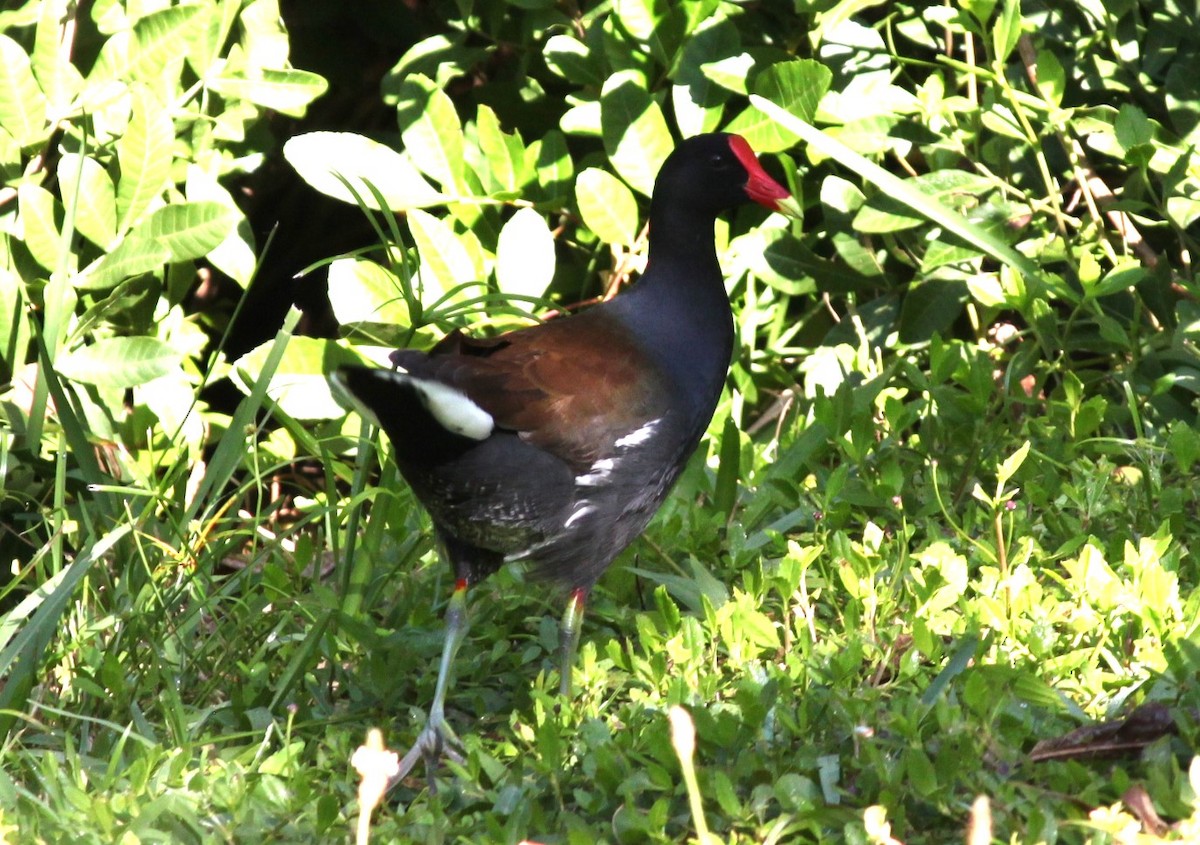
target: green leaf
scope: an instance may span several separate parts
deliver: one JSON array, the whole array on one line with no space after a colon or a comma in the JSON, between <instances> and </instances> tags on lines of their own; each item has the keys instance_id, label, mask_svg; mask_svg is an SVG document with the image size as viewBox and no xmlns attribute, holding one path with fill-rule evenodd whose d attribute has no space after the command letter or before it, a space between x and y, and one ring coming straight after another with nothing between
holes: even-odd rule
<instances>
[{"instance_id":1,"label":"green leaf","mask_svg":"<svg viewBox=\"0 0 1200 845\"><path fill-rule=\"evenodd\" d=\"M559 34L549 38L543 48L542 55L550 70L573 85L591 86L597 88L602 86L605 78L598 62L593 59L586 44L571 36Z\"/></svg>"},{"instance_id":2,"label":"green leaf","mask_svg":"<svg viewBox=\"0 0 1200 845\"><path fill-rule=\"evenodd\" d=\"M997 482L998 488L1003 488L1019 469L1029 454L1031 447L1031 442L1026 440L1019 449L1003 461L997 469Z\"/></svg>"},{"instance_id":3,"label":"green leaf","mask_svg":"<svg viewBox=\"0 0 1200 845\"><path fill-rule=\"evenodd\" d=\"M613 6L616 24L642 49L647 49L658 63L668 65L680 38L684 18L677 16L679 8L672 9L666 0L621 0Z\"/></svg>"},{"instance_id":4,"label":"green leaf","mask_svg":"<svg viewBox=\"0 0 1200 845\"><path fill-rule=\"evenodd\" d=\"M1030 285L1047 284L1036 264L970 221L908 185L902 180L771 102L752 94L751 101L774 119L784 124L817 151L834 159L928 218L992 257L1009 265L1024 275Z\"/></svg>"},{"instance_id":5,"label":"green leaf","mask_svg":"<svg viewBox=\"0 0 1200 845\"><path fill-rule=\"evenodd\" d=\"M659 105L645 89L642 76L635 71L623 71L615 74L606 81L601 95L601 123L604 146L615 170L633 188L648 197L652 193L654 181L658 171L673 147L673 141Z\"/></svg>"},{"instance_id":6,"label":"green leaf","mask_svg":"<svg viewBox=\"0 0 1200 845\"><path fill-rule=\"evenodd\" d=\"M46 94L51 113L63 114L83 87L83 77L69 58L70 44L61 43L75 12L75 4L70 0L42 0L31 61L33 72L42 91Z\"/></svg>"},{"instance_id":7,"label":"green leaf","mask_svg":"<svg viewBox=\"0 0 1200 845\"><path fill-rule=\"evenodd\" d=\"M540 193L543 199L549 202L559 201L567 195L574 170L571 157L562 134L556 131L550 131L540 140L530 145L526 152L527 164L536 171Z\"/></svg>"},{"instance_id":8,"label":"green leaf","mask_svg":"<svg viewBox=\"0 0 1200 845\"><path fill-rule=\"evenodd\" d=\"M32 72L30 59L21 45L6 35L0 34L0 124L16 141L22 148L42 143L49 133L46 117L47 101Z\"/></svg>"},{"instance_id":9,"label":"green leaf","mask_svg":"<svg viewBox=\"0 0 1200 845\"><path fill-rule=\"evenodd\" d=\"M310 186L327 195L349 203L355 203L354 196L341 179L348 181L370 209L381 210L367 184L373 185L386 202L389 209L399 211L432 206L444 203L446 199L424 179L407 156L377 142L357 134L336 132L314 132L292 137L284 144L284 157Z\"/></svg>"},{"instance_id":10,"label":"green leaf","mask_svg":"<svg viewBox=\"0 0 1200 845\"><path fill-rule=\"evenodd\" d=\"M938 280L927 280L914 286L903 299L900 321L900 340L905 343L919 343L928 341L935 333L944 334L961 313L967 297L967 291L964 283Z\"/></svg>"},{"instance_id":11,"label":"green leaf","mask_svg":"<svg viewBox=\"0 0 1200 845\"><path fill-rule=\"evenodd\" d=\"M342 364L362 363L356 356L332 340L293 336L288 339L285 350L265 392L288 415L300 420L336 419L345 416L346 411L335 399L326 374ZM248 395L263 373L276 342L272 340L243 355L233 365L232 382Z\"/></svg>"},{"instance_id":12,"label":"green leaf","mask_svg":"<svg viewBox=\"0 0 1200 845\"><path fill-rule=\"evenodd\" d=\"M191 202L208 201L219 203L234 216L236 223L223 241L208 252L206 258L215 266L244 287L250 282L257 267L257 258L254 236L249 224L229 193L218 181L197 164L188 166L185 191L187 199Z\"/></svg>"},{"instance_id":13,"label":"green leaf","mask_svg":"<svg viewBox=\"0 0 1200 845\"><path fill-rule=\"evenodd\" d=\"M24 232L24 241L30 252L42 267L50 271L57 270L61 237L56 219L56 200L50 192L37 185L26 183L17 187L18 212Z\"/></svg>"},{"instance_id":14,"label":"green leaf","mask_svg":"<svg viewBox=\"0 0 1200 845\"><path fill-rule=\"evenodd\" d=\"M125 73L119 76L153 83L159 79L168 62L181 60L187 53L192 38L202 34L208 15L208 7L199 4L168 7L152 13L138 20L134 27L135 41L130 53L131 61Z\"/></svg>"},{"instance_id":15,"label":"green leaf","mask_svg":"<svg viewBox=\"0 0 1200 845\"><path fill-rule=\"evenodd\" d=\"M157 210L134 231L135 236L160 243L168 249L171 261L186 261L203 257L227 237L236 223L236 214L221 203L209 201L170 204Z\"/></svg>"},{"instance_id":16,"label":"green leaf","mask_svg":"<svg viewBox=\"0 0 1200 845\"><path fill-rule=\"evenodd\" d=\"M361 322L391 323L408 326L411 322L411 316L404 294L404 287L399 277L378 263L364 259L348 258L336 260L330 264L328 272L329 299L338 324Z\"/></svg>"},{"instance_id":17,"label":"green leaf","mask_svg":"<svg viewBox=\"0 0 1200 845\"><path fill-rule=\"evenodd\" d=\"M1041 49L1037 55L1037 86L1047 101L1056 106L1061 104L1065 92L1066 76L1063 66L1057 56L1049 50Z\"/></svg>"},{"instance_id":18,"label":"green leaf","mask_svg":"<svg viewBox=\"0 0 1200 845\"><path fill-rule=\"evenodd\" d=\"M171 373L181 365L184 354L165 342L149 336L106 338L59 356L55 363L56 369L64 376L74 381L109 388L123 389L143 384Z\"/></svg>"},{"instance_id":19,"label":"green leaf","mask_svg":"<svg viewBox=\"0 0 1200 845\"><path fill-rule=\"evenodd\" d=\"M749 240L738 239L739 254L747 253L751 269L754 274L775 289L790 296L799 296L814 292L816 288L815 280L809 274L812 257L811 252L805 248L802 242L783 229L770 229L760 228L746 236Z\"/></svg>"},{"instance_id":20,"label":"green leaf","mask_svg":"<svg viewBox=\"0 0 1200 845\"><path fill-rule=\"evenodd\" d=\"M1004 64L1019 40L1022 29L1021 5L1019 0L1005 0L1003 9L993 28L993 41L994 59L997 63Z\"/></svg>"},{"instance_id":21,"label":"green leaf","mask_svg":"<svg viewBox=\"0 0 1200 845\"><path fill-rule=\"evenodd\" d=\"M114 250L96 261L83 272L72 279L73 287L82 290L104 290L113 287L128 278L151 272L158 272L171 257L166 245L131 234L126 236Z\"/></svg>"},{"instance_id":22,"label":"green leaf","mask_svg":"<svg viewBox=\"0 0 1200 845\"><path fill-rule=\"evenodd\" d=\"M109 248L116 236L116 195L113 182L104 167L92 157L67 152L60 159L57 170L62 197L68 208L74 207L74 228L95 245L103 249Z\"/></svg>"},{"instance_id":23,"label":"green leaf","mask_svg":"<svg viewBox=\"0 0 1200 845\"><path fill-rule=\"evenodd\" d=\"M403 82L399 90L398 116L404 148L418 169L441 186L443 190L462 195L467 194L463 176L463 153L464 141L461 121L449 96L426 77L414 74Z\"/></svg>"},{"instance_id":24,"label":"green leaf","mask_svg":"<svg viewBox=\"0 0 1200 845\"><path fill-rule=\"evenodd\" d=\"M503 293L521 295L529 297L541 297L553 279L556 259L554 239L543 216L531 208L521 208L505 224L500 233L496 255L496 276L499 287Z\"/></svg>"},{"instance_id":25,"label":"green leaf","mask_svg":"<svg viewBox=\"0 0 1200 845\"><path fill-rule=\"evenodd\" d=\"M783 107L801 119L811 122L821 99L829 88L832 78L832 72L816 60L798 60L772 65L755 79L754 90L760 95ZM779 152L793 147L799 137L757 109L749 107L728 125L727 131L743 135L755 150L761 153Z\"/></svg>"},{"instance_id":26,"label":"green leaf","mask_svg":"<svg viewBox=\"0 0 1200 845\"><path fill-rule=\"evenodd\" d=\"M598 168L588 168L579 174L576 181L576 200L583 222L605 243L631 246L636 238L638 223L638 208L633 194L625 184L607 172Z\"/></svg>"},{"instance_id":27,"label":"green leaf","mask_svg":"<svg viewBox=\"0 0 1200 845\"><path fill-rule=\"evenodd\" d=\"M119 223L116 232L124 233L138 223L151 203L161 195L169 183L174 139L174 126L167 110L147 88L137 87L132 91L132 114L124 135L115 143L121 175L117 188L116 204Z\"/></svg>"},{"instance_id":28,"label":"green leaf","mask_svg":"<svg viewBox=\"0 0 1200 845\"><path fill-rule=\"evenodd\" d=\"M1123 151L1127 154L1136 147L1154 143L1154 128L1143 110L1134 105L1126 103L1120 107L1114 125L1115 136Z\"/></svg>"},{"instance_id":29,"label":"green leaf","mask_svg":"<svg viewBox=\"0 0 1200 845\"><path fill-rule=\"evenodd\" d=\"M728 99L728 91L717 85L704 73L703 66L710 62L738 52L740 39L737 27L729 18L719 15L709 19L688 37L684 43L671 94L671 103L679 130L685 137L715 130L719 124L722 116L722 107Z\"/></svg>"},{"instance_id":30,"label":"green leaf","mask_svg":"<svg viewBox=\"0 0 1200 845\"><path fill-rule=\"evenodd\" d=\"M521 189L529 179L525 163L526 148L518 135L503 132L496 114L490 107L481 104L478 109L476 123L480 149L484 155L483 167L478 168L480 177L491 192L515 192Z\"/></svg>"},{"instance_id":31,"label":"green leaf","mask_svg":"<svg viewBox=\"0 0 1200 845\"><path fill-rule=\"evenodd\" d=\"M421 278L425 285L436 284L444 294L462 283L479 280L482 275L469 252L451 226L444 221L424 211L413 209L408 213L408 223L421 260Z\"/></svg>"},{"instance_id":32,"label":"green leaf","mask_svg":"<svg viewBox=\"0 0 1200 845\"><path fill-rule=\"evenodd\" d=\"M228 98L242 99L292 117L303 117L309 104L327 91L329 85L324 78L317 74L302 70L278 70L264 69L250 76L218 77L209 81L210 89Z\"/></svg>"}]
</instances>

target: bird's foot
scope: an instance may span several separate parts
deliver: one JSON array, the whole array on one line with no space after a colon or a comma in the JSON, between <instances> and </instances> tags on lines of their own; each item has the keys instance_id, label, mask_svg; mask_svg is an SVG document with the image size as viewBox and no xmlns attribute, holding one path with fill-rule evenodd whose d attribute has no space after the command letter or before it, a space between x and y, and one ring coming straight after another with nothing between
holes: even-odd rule
<instances>
[{"instance_id":1,"label":"bird's foot","mask_svg":"<svg viewBox=\"0 0 1200 845\"><path fill-rule=\"evenodd\" d=\"M399 767L395 775L390 778L389 789L393 787L411 771L418 759L425 759L430 794L436 794L435 769L440 758L445 757L457 764L462 764L466 761L461 751L462 743L443 719L437 719L430 717L414 744L400 761Z\"/></svg>"}]
</instances>

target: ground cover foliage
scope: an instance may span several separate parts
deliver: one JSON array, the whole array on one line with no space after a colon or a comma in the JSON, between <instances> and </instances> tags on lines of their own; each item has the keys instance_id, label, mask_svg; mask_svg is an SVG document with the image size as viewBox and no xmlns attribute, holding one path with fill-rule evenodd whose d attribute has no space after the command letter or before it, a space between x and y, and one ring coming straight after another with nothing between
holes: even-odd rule
<instances>
[{"instance_id":1,"label":"ground cover foliage","mask_svg":"<svg viewBox=\"0 0 1200 845\"><path fill-rule=\"evenodd\" d=\"M465 764L440 769L436 796L419 775L402 782L373 820L375 841L685 842L703 835L666 714L682 704L696 725L697 796L710 841L936 843L979 842L1197 841L1200 770L1194 763L1200 658L1195 484L1200 186L1200 21L1188 3L555 2L358 4L224 0L191 3L41 0L0 11L0 222L0 543L7 571L0 589L0 839L16 842L346 842L358 812L350 756L371 726L398 748L414 739L432 695L448 575L382 441L336 405L322 375L339 360L379 360L383 347L427 344L452 327L496 331L596 297L637 275L651 178L677 137L721 128L743 133L804 205L800 222L747 208L717 228L740 334L726 393L700 453L651 528L601 581L586 620L573 700L559 702L554 664L559 599L507 570L477 588L448 715L466 744Z\"/></svg>"}]
</instances>

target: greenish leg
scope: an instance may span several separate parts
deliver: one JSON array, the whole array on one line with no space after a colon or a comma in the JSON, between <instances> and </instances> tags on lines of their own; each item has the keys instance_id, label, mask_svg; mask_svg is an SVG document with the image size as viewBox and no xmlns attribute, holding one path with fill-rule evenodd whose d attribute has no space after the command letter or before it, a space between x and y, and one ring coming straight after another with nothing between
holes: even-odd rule
<instances>
[{"instance_id":1,"label":"greenish leg","mask_svg":"<svg viewBox=\"0 0 1200 845\"><path fill-rule=\"evenodd\" d=\"M444 708L451 670L455 655L465 636L467 629L467 581L463 579L457 582L446 611L445 620L445 639L440 662L434 697L425 726L414 745L403 757L396 775L391 780L391 786L404 778L421 757L425 758L431 794L436 792L434 773L437 761L443 754L458 763L463 763L463 757L450 745L457 742L457 738L446 722Z\"/></svg>"},{"instance_id":2,"label":"greenish leg","mask_svg":"<svg viewBox=\"0 0 1200 845\"><path fill-rule=\"evenodd\" d=\"M572 591L560 624L560 691L563 698L569 697L571 690L571 675L581 631L583 617L589 592L588 588L578 588Z\"/></svg>"}]
</instances>

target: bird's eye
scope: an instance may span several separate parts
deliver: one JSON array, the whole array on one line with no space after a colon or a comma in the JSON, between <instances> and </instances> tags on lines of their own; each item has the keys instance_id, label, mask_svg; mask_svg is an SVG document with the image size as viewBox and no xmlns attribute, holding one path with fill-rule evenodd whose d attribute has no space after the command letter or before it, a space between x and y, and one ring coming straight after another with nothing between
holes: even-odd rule
<instances>
[{"instance_id":1,"label":"bird's eye","mask_svg":"<svg viewBox=\"0 0 1200 845\"><path fill-rule=\"evenodd\" d=\"M711 155L710 164L714 169L724 169L730 166L730 160L725 156L719 153Z\"/></svg>"}]
</instances>

